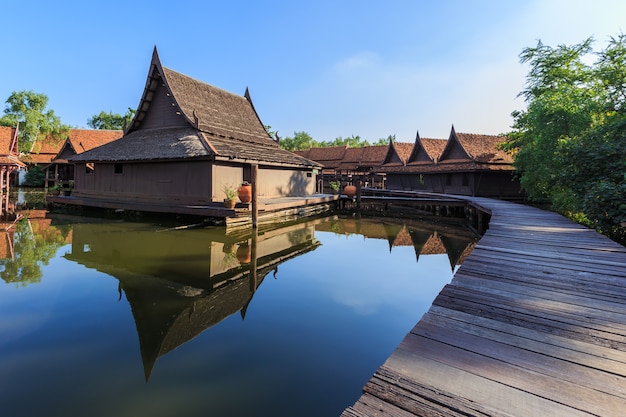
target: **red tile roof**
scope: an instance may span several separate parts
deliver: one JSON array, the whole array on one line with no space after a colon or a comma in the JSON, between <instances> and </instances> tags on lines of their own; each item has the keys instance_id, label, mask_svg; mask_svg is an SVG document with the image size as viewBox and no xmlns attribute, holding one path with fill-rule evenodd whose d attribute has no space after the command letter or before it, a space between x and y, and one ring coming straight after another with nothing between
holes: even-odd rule
<instances>
[{"instance_id":1,"label":"red tile roof","mask_svg":"<svg viewBox=\"0 0 626 417\"><path fill-rule=\"evenodd\" d=\"M8 165L16 167L25 165L22 162L18 160L17 140L16 136L17 132L15 128L11 127L0 126L0 165Z\"/></svg>"},{"instance_id":2,"label":"red tile roof","mask_svg":"<svg viewBox=\"0 0 626 417\"><path fill-rule=\"evenodd\" d=\"M68 141L76 153L79 154L115 140L121 138L124 132L120 130L95 130L71 129L69 134Z\"/></svg>"}]
</instances>

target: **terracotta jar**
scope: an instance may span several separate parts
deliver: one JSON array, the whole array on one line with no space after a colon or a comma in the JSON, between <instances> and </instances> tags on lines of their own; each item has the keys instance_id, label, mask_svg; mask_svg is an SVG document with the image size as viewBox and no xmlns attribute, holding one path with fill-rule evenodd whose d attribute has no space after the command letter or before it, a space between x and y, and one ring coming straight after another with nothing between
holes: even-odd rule
<instances>
[{"instance_id":1,"label":"terracotta jar","mask_svg":"<svg viewBox=\"0 0 626 417\"><path fill-rule=\"evenodd\" d=\"M240 244L236 252L236 254L238 261L242 264L246 263L250 263L251 259L251 250L250 246L246 243L242 243L244 244Z\"/></svg>"},{"instance_id":2,"label":"terracotta jar","mask_svg":"<svg viewBox=\"0 0 626 417\"><path fill-rule=\"evenodd\" d=\"M247 203L251 202L252 198L252 189L251 184L245 183L244 183L239 187L238 192L238 196L239 200L243 203Z\"/></svg>"},{"instance_id":3,"label":"terracotta jar","mask_svg":"<svg viewBox=\"0 0 626 417\"><path fill-rule=\"evenodd\" d=\"M352 185L346 185L344 189L344 194L349 198L353 198L356 194L357 189L356 186Z\"/></svg>"}]
</instances>

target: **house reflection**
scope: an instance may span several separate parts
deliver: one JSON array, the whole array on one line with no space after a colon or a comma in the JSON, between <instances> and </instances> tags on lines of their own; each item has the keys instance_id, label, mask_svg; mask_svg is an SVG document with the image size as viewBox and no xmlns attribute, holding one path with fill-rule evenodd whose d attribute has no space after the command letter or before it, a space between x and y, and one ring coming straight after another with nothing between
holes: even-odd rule
<instances>
[{"instance_id":1,"label":"house reflection","mask_svg":"<svg viewBox=\"0 0 626 417\"><path fill-rule=\"evenodd\" d=\"M462 225L439 224L414 220L402 219L382 219L351 218L342 220L337 219L318 225L315 230L334 232L340 234L362 234L365 238L384 239L388 240L390 253L395 247L406 246L413 246L417 261L421 255L447 254L452 271L462 263L472 250L478 241L478 236L470 229Z\"/></svg>"},{"instance_id":2,"label":"house reflection","mask_svg":"<svg viewBox=\"0 0 626 417\"><path fill-rule=\"evenodd\" d=\"M291 258L315 249L319 244L314 236L315 222L304 222L277 229L258 232L245 231L235 235L226 235L223 229L171 230L156 231L144 225L128 223L88 224L75 224L73 230L72 251L64 256L71 260L110 275L119 280L119 298L124 294L130 305L137 329L146 380L148 380L158 358L195 337L205 330L237 312L245 319L246 310L259 286L267 275L276 271L279 264Z\"/></svg>"}]
</instances>

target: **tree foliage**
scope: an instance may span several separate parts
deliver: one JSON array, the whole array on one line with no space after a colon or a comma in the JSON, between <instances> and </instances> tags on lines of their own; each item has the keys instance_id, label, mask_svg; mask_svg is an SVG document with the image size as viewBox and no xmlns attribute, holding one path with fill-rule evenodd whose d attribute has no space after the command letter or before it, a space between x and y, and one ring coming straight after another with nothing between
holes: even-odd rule
<instances>
[{"instance_id":1,"label":"tree foliage","mask_svg":"<svg viewBox=\"0 0 626 417\"><path fill-rule=\"evenodd\" d=\"M338 146L359 147L374 145L387 145L393 141L395 141L395 135L390 135L386 138L381 138L376 142L372 144L366 140L357 135L353 135L347 138L339 137L331 141L316 141L307 133L302 131L300 132L294 132L294 136L292 137L281 138L279 143L282 148L290 151L299 150L306 150L313 147L334 147Z\"/></svg>"},{"instance_id":2,"label":"tree foliage","mask_svg":"<svg viewBox=\"0 0 626 417\"><path fill-rule=\"evenodd\" d=\"M60 246L64 244L67 231L64 232L59 228L52 226L40 229L37 223L31 223L28 219L23 219L15 225L15 232L13 236L14 247L13 245L14 257L6 259L0 259L0 265L4 267L0 273L0 278L7 283L13 283L20 286L25 286L28 284L39 283L42 276L41 265L47 265Z\"/></svg>"},{"instance_id":3,"label":"tree foliage","mask_svg":"<svg viewBox=\"0 0 626 417\"><path fill-rule=\"evenodd\" d=\"M94 115L88 119L87 123L91 128L101 130L122 130L126 127L129 126L136 112L135 110L129 107L126 113L122 115L110 112L101 111L98 115Z\"/></svg>"},{"instance_id":4,"label":"tree foliage","mask_svg":"<svg viewBox=\"0 0 626 417\"><path fill-rule=\"evenodd\" d=\"M550 202L555 209L573 216L620 240L624 238L624 228L620 225L626 221L626 78L626 38L623 34L611 40L603 51L593 54L591 38L572 46L547 47L540 42L535 48L525 48L520 56L521 62L530 64L526 87L521 93L527 104L527 110L513 112L514 122L506 149L513 152L522 185L532 200L544 200ZM588 64L592 55L597 58Z\"/></svg>"},{"instance_id":5,"label":"tree foliage","mask_svg":"<svg viewBox=\"0 0 626 417\"><path fill-rule=\"evenodd\" d=\"M53 110L46 109L48 102L48 97L44 94L27 91L14 92L6 101L6 106L4 110L4 115L0 119L0 125L14 127L19 124L19 149L23 152L29 152L36 140L40 140L44 141L48 140L58 143L66 139L69 131L69 126L62 124L59 118L55 115Z\"/></svg>"},{"instance_id":6,"label":"tree foliage","mask_svg":"<svg viewBox=\"0 0 626 417\"><path fill-rule=\"evenodd\" d=\"M24 181L22 185L29 187L43 187L45 182L45 171L38 164L29 168L25 175Z\"/></svg>"}]
</instances>

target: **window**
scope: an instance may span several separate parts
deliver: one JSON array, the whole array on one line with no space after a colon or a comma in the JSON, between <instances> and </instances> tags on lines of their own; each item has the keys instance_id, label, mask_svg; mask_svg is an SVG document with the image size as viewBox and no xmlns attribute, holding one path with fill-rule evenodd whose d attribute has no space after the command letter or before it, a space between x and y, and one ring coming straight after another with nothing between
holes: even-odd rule
<instances>
[{"instance_id":1,"label":"window","mask_svg":"<svg viewBox=\"0 0 626 417\"><path fill-rule=\"evenodd\" d=\"M93 163L88 163L86 164L85 173L88 175L93 174L95 166Z\"/></svg>"},{"instance_id":2,"label":"window","mask_svg":"<svg viewBox=\"0 0 626 417\"><path fill-rule=\"evenodd\" d=\"M114 173L117 174L122 174L123 172L123 164L119 163L115 163L117 164L114 164Z\"/></svg>"},{"instance_id":3,"label":"window","mask_svg":"<svg viewBox=\"0 0 626 417\"><path fill-rule=\"evenodd\" d=\"M312 173L311 172L307 172L307 178L311 178L312 177Z\"/></svg>"},{"instance_id":4,"label":"window","mask_svg":"<svg viewBox=\"0 0 626 417\"><path fill-rule=\"evenodd\" d=\"M448 173L447 175L446 173L446 184L447 186L451 186L452 184L452 174Z\"/></svg>"},{"instance_id":5,"label":"window","mask_svg":"<svg viewBox=\"0 0 626 417\"><path fill-rule=\"evenodd\" d=\"M469 180L468 175L467 173L463 173L462 180L462 186L468 186L469 184Z\"/></svg>"}]
</instances>

